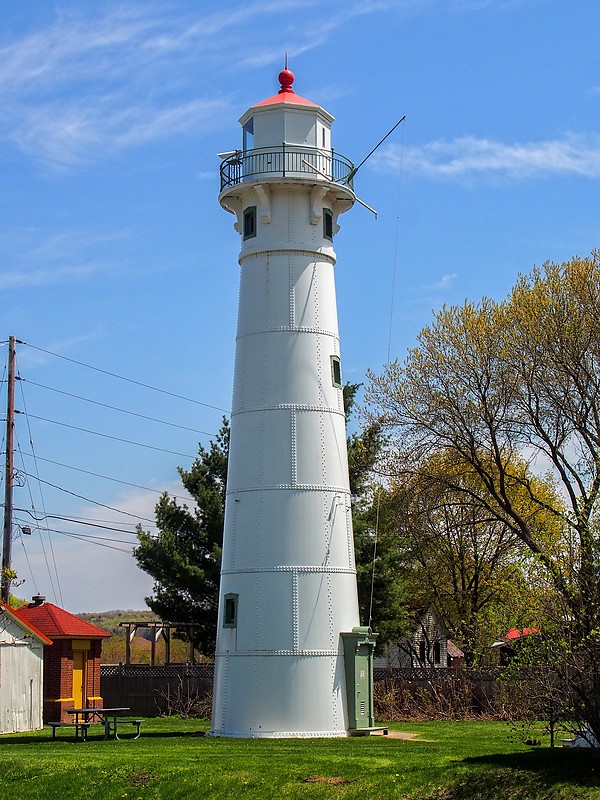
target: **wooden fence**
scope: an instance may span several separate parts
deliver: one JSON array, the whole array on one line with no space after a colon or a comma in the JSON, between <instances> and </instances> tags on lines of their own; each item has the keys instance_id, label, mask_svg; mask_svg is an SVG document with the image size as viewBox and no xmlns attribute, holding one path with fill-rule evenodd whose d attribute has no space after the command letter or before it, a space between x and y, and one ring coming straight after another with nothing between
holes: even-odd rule
<instances>
[{"instance_id":1,"label":"wooden fence","mask_svg":"<svg viewBox=\"0 0 600 800\"><path fill-rule=\"evenodd\" d=\"M376 716L385 720L440 717L457 719L476 716L503 716L501 705L502 686L498 679L498 669L475 670L435 668L374 669ZM129 707L134 715L155 716L180 708L191 707L197 699L211 690L214 671L213 664L190 664L157 666L117 664L101 666L101 693L106 707Z\"/></svg>"},{"instance_id":2,"label":"wooden fence","mask_svg":"<svg viewBox=\"0 0 600 800\"><path fill-rule=\"evenodd\" d=\"M101 693L105 707L129 707L134 715L155 716L165 713L176 705L187 706L212 689L214 668L212 664L173 664L161 666L117 664L119 665L101 665Z\"/></svg>"}]
</instances>

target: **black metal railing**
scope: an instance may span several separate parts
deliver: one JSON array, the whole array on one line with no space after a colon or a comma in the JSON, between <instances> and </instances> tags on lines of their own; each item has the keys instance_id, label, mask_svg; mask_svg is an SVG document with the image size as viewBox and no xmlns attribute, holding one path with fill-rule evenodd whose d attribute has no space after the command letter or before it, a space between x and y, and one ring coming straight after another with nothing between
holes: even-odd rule
<instances>
[{"instance_id":1,"label":"black metal railing","mask_svg":"<svg viewBox=\"0 0 600 800\"><path fill-rule=\"evenodd\" d=\"M314 177L340 183L353 188L354 166L352 162L331 150L324 150L316 148L302 148L284 143L280 147L269 149L261 148L245 151L237 151L222 161L220 169L221 190L247 180L259 179L265 175L281 177Z\"/></svg>"}]
</instances>

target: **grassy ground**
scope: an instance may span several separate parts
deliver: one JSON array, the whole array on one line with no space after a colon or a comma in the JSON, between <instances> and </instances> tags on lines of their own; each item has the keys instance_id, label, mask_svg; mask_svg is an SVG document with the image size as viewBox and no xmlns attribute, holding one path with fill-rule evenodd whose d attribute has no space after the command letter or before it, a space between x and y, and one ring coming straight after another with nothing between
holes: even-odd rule
<instances>
[{"instance_id":1,"label":"grassy ground","mask_svg":"<svg viewBox=\"0 0 600 800\"><path fill-rule=\"evenodd\" d=\"M0 736L0 797L7 800L80 800L112 800L120 797L129 800L178 800L186 798L248 798L339 798L343 800L489 800L600 800L600 758L582 750L552 749L538 731L529 733L542 739L541 748L523 745L525 735L500 722L443 722L399 724L389 728L419 734L414 741L383 737L319 740L248 740L214 739L204 736L208 723L170 718L146 720L140 740L102 740L99 727L92 728L88 743L73 742L71 729L60 730L54 742L48 730L33 734Z\"/></svg>"}]
</instances>

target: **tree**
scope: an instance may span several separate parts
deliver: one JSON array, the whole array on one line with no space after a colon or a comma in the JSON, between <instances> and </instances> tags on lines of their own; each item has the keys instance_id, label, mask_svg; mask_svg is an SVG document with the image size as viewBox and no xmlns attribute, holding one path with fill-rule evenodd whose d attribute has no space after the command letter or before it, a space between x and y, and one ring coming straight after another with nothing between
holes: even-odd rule
<instances>
[{"instance_id":1,"label":"tree","mask_svg":"<svg viewBox=\"0 0 600 800\"><path fill-rule=\"evenodd\" d=\"M398 515L399 498L386 491L378 477L375 469L385 445L382 423L375 418L366 423L360 432L347 436L350 489L352 500L352 516L360 618L363 624L372 624L378 635L378 649L396 641L406 632L408 623L407 596L407 587L401 567L404 560L404 549L395 529L394 521ZM347 419L351 414L360 384L345 384L344 389L344 405Z\"/></svg>"},{"instance_id":2,"label":"tree","mask_svg":"<svg viewBox=\"0 0 600 800\"><path fill-rule=\"evenodd\" d=\"M477 492L482 490L479 477L472 468L443 451L425 460L418 472L406 477L393 488L405 498L404 506L396 521L398 533L406 549L413 600L419 606L427 606L433 602L448 628L451 637L464 653L467 666L473 666L485 653L490 644L489 637L513 626L527 627L539 621L539 588L534 589L529 579L537 569L526 548L499 511L494 515L477 501ZM529 497L522 494L513 498L513 503L524 517L531 515ZM554 531L550 525L547 536Z\"/></svg>"},{"instance_id":3,"label":"tree","mask_svg":"<svg viewBox=\"0 0 600 800\"><path fill-rule=\"evenodd\" d=\"M376 415L398 438L403 471L409 474L419 470L433 452L446 451L469 466L478 477L480 488L469 489L469 496L507 525L543 566L568 611L565 618L572 662L580 652L597 652L600 626L600 585L598 536L600 491L600 250L585 258L575 258L560 265L549 263L520 278L508 298L500 304L489 299L441 309L431 326L425 328L403 366L394 361L380 376L371 375L367 395ZM537 514L525 518L513 498L521 492L527 495L532 510L553 518L563 533L559 544L534 524ZM532 470L549 471L560 491L553 497L531 476ZM587 721L600 735L600 719L597 713ZM520 468L525 459L533 469L525 472ZM599 676L600 663L587 665Z\"/></svg>"},{"instance_id":4,"label":"tree","mask_svg":"<svg viewBox=\"0 0 600 800\"><path fill-rule=\"evenodd\" d=\"M140 567L154 578L153 596L146 598L146 603L161 619L176 622L193 622L199 625L195 639L196 646L204 655L213 656L215 647L227 469L230 431L228 421L224 419L215 441L211 441L209 449L199 446L199 455L189 470L178 469L183 485L196 504L191 509L164 492L155 508L158 535L153 535L138 527L139 546L134 549L134 555Z\"/></svg>"}]
</instances>

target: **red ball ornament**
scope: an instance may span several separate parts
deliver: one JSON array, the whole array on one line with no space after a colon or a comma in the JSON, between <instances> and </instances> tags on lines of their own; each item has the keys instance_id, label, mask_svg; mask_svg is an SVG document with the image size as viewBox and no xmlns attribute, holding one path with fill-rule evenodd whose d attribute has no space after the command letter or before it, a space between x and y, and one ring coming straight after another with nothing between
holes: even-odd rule
<instances>
[{"instance_id":1,"label":"red ball ornament","mask_svg":"<svg viewBox=\"0 0 600 800\"><path fill-rule=\"evenodd\" d=\"M278 78L281 85L280 93L285 92L293 92L295 91L291 88L295 78L294 74L291 70L285 69L279 73Z\"/></svg>"}]
</instances>

